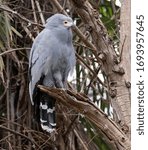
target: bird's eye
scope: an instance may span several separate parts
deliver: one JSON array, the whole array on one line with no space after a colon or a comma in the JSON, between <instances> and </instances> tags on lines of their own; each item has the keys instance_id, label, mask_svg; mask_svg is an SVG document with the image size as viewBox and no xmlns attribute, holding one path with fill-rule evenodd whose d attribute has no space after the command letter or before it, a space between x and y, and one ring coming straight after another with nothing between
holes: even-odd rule
<instances>
[{"instance_id":1,"label":"bird's eye","mask_svg":"<svg viewBox=\"0 0 148 150\"><path fill-rule=\"evenodd\" d=\"M68 24L68 21L64 21L64 24Z\"/></svg>"}]
</instances>

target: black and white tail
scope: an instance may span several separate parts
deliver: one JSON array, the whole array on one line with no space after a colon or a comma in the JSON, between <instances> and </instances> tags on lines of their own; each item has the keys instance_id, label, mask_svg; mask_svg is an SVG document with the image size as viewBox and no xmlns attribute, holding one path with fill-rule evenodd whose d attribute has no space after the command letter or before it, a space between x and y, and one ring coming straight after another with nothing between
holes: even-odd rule
<instances>
[{"instance_id":1,"label":"black and white tail","mask_svg":"<svg viewBox=\"0 0 148 150\"><path fill-rule=\"evenodd\" d=\"M40 99L39 109L40 111L40 121L42 129L50 133L54 131L56 127L55 116L55 100L51 97L45 93L42 93Z\"/></svg>"}]
</instances>

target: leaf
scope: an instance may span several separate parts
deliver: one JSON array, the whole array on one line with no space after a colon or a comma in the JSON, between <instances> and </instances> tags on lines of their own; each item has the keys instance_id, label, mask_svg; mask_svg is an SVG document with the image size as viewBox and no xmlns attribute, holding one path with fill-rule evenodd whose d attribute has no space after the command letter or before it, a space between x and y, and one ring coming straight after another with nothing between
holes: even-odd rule
<instances>
[{"instance_id":1,"label":"leaf","mask_svg":"<svg viewBox=\"0 0 148 150\"><path fill-rule=\"evenodd\" d=\"M15 34L21 38L23 38L23 36L12 26L11 25L11 29Z\"/></svg>"},{"instance_id":2,"label":"leaf","mask_svg":"<svg viewBox=\"0 0 148 150\"><path fill-rule=\"evenodd\" d=\"M5 66L3 60L1 56L0 57L0 72L2 72Z\"/></svg>"},{"instance_id":3,"label":"leaf","mask_svg":"<svg viewBox=\"0 0 148 150\"><path fill-rule=\"evenodd\" d=\"M7 41L9 41L10 43L9 39L12 40L12 34L10 20L9 15L5 10L4 14L5 18L5 23L6 33Z\"/></svg>"}]
</instances>

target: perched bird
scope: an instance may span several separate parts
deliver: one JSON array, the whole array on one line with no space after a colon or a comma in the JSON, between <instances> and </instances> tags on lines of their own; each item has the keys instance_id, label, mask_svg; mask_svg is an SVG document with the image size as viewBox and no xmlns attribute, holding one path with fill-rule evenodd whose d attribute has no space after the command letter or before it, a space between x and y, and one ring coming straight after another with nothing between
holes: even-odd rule
<instances>
[{"instance_id":1,"label":"perched bird","mask_svg":"<svg viewBox=\"0 0 148 150\"><path fill-rule=\"evenodd\" d=\"M55 99L44 93L38 90L37 85L41 84L45 86L59 88L66 88L66 84L69 73L72 71L75 65L75 57L74 48L72 42L72 34L71 27L73 26L73 22L71 18L62 14L56 14L47 19L47 22L45 26L45 27L38 35L35 39L31 49L29 61L29 90L31 101L34 106L36 113L34 114L39 115L39 116L42 129L50 133L55 130L56 125L55 118Z\"/></svg>"}]
</instances>

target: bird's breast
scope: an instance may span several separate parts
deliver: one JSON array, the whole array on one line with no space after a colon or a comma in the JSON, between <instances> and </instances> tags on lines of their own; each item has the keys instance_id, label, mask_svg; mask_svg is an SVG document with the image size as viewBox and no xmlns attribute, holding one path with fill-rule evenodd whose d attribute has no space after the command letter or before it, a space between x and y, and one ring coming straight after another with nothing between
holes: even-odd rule
<instances>
[{"instance_id":1,"label":"bird's breast","mask_svg":"<svg viewBox=\"0 0 148 150\"><path fill-rule=\"evenodd\" d=\"M47 57L44 69L45 75L53 73L58 71L59 73L60 71L62 75L64 71L65 72L71 71L70 70L70 54L66 47L64 49L60 48L62 49L58 50L51 55Z\"/></svg>"}]
</instances>

